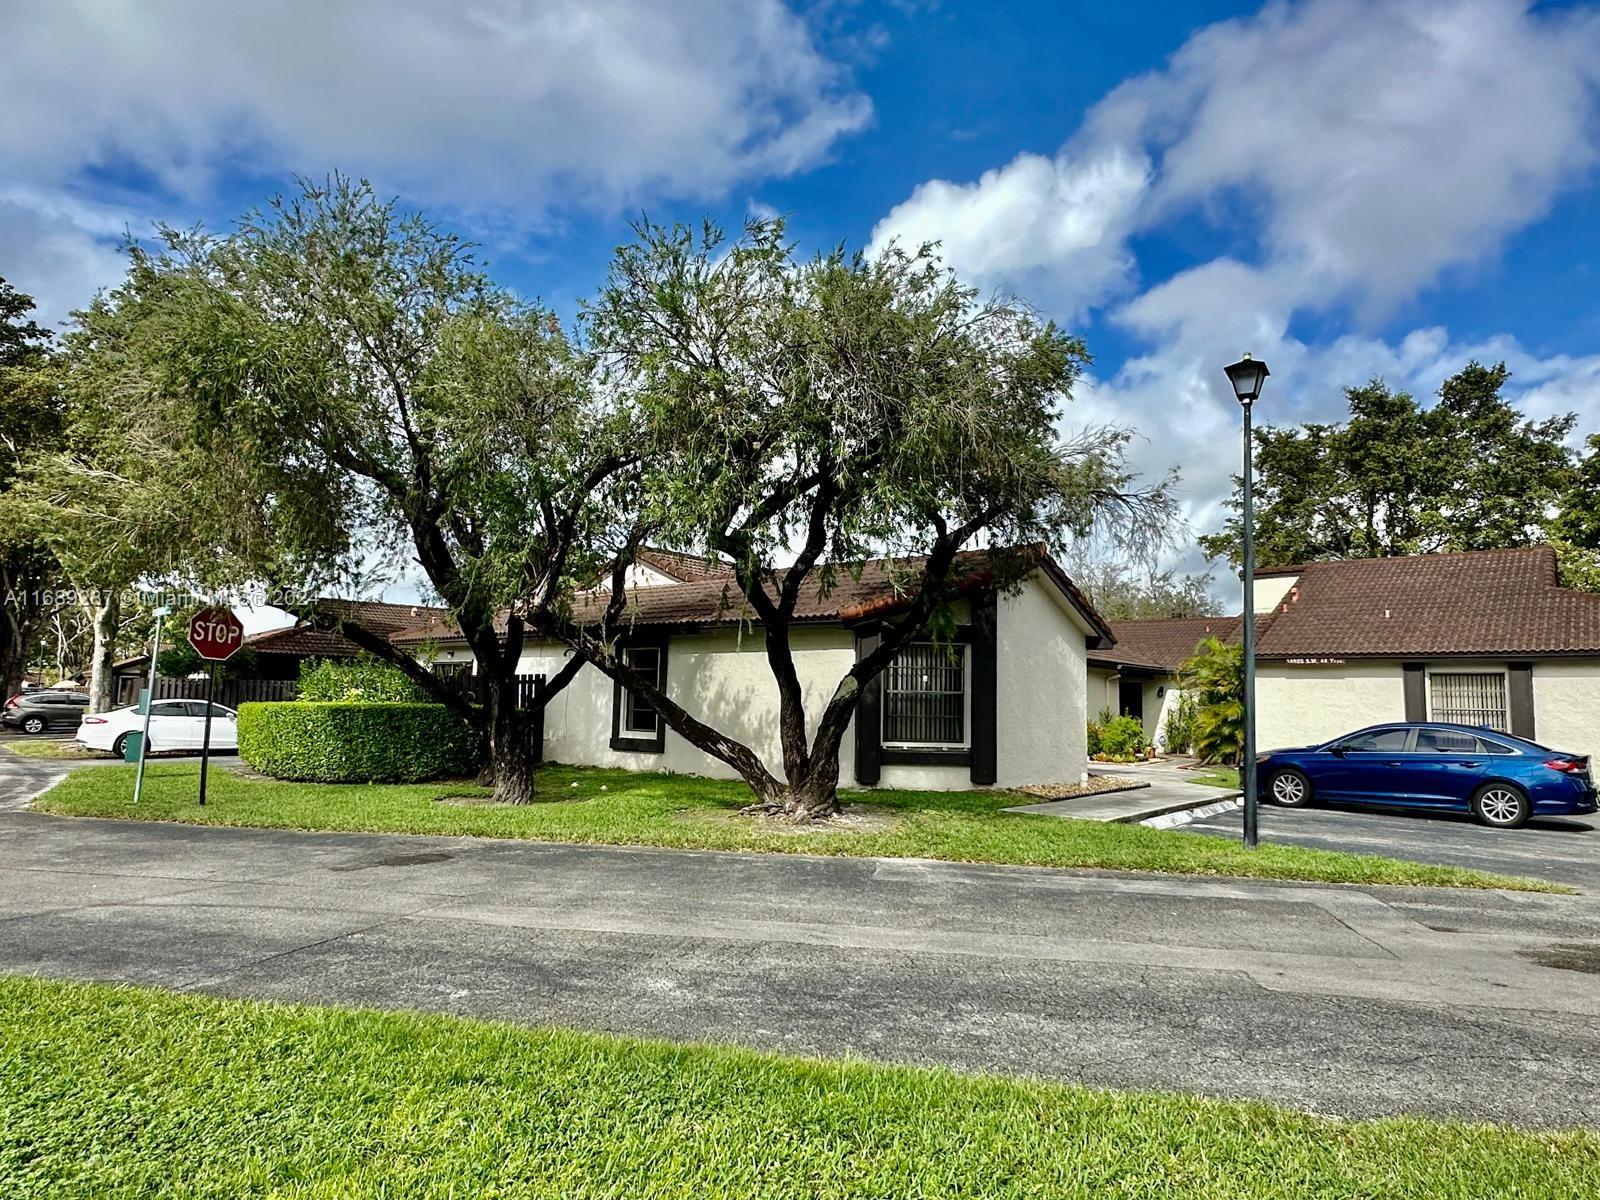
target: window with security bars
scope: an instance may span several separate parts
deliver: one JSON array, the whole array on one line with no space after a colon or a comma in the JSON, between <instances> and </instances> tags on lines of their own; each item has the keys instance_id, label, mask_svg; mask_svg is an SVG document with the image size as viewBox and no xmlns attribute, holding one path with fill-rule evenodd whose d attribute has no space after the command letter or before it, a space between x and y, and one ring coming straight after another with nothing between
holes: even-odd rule
<instances>
[{"instance_id":1,"label":"window with security bars","mask_svg":"<svg viewBox=\"0 0 1600 1200\"><path fill-rule=\"evenodd\" d=\"M909 645L884 672L882 743L894 746L957 747L965 746L966 674L965 647L952 648L925 643Z\"/></svg>"},{"instance_id":2,"label":"window with security bars","mask_svg":"<svg viewBox=\"0 0 1600 1200\"><path fill-rule=\"evenodd\" d=\"M1505 675L1498 672L1443 672L1430 674L1430 718L1435 721L1483 727L1509 733Z\"/></svg>"}]
</instances>

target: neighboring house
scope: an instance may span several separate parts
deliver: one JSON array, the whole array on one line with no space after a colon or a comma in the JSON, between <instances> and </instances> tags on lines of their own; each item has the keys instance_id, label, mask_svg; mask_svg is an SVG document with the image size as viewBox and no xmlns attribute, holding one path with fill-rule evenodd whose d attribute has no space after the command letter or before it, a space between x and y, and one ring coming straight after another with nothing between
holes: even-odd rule
<instances>
[{"instance_id":1,"label":"neighboring house","mask_svg":"<svg viewBox=\"0 0 1600 1200\"><path fill-rule=\"evenodd\" d=\"M1092 718L1108 709L1113 715L1131 715L1142 721L1147 738L1159 746L1164 744L1165 721L1180 692L1175 683L1178 670L1194 653L1197 645L1208 635L1235 642L1241 621L1236 617L1109 621L1115 646L1089 651L1089 713Z\"/></svg>"},{"instance_id":2,"label":"neighboring house","mask_svg":"<svg viewBox=\"0 0 1600 1200\"><path fill-rule=\"evenodd\" d=\"M1260 571L1256 583L1258 745L1265 748L1311 744L1380 722L1435 720L1487 726L1577 753L1600 754L1600 595L1559 587L1555 552L1547 545L1515 549L1315 563ZM1155 652L1156 645L1202 637L1201 622L1116 622L1114 650L1090 655L1091 676L1117 668L1117 655L1129 655L1124 671L1147 671L1144 687L1164 689L1164 702L1173 695L1173 672L1182 652ZM1229 626L1228 641L1238 641L1238 619L1219 619L1208 624Z\"/></svg>"},{"instance_id":3,"label":"neighboring house","mask_svg":"<svg viewBox=\"0 0 1600 1200\"><path fill-rule=\"evenodd\" d=\"M982 554L960 555L960 566L969 570L953 651L929 642L913 644L865 693L841 751L841 785L950 789L992 785L1004 787L1075 780L1085 771L1086 654L1111 642L1109 629L1056 563L1040 550L1037 568L1013 595L998 595L985 582ZM725 563L647 550L631 572L629 654L638 667L654 672L671 697L703 721L754 747L774 770L781 770L776 691L760 634ZM544 722L544 756L565 763L733 777L732 770L667 729L653 709L589 666L548 706ZM879 622L906 603L901 581L914 577L921 560L864 563L859 580L843 573L825 594L816 578L809 580L798 606L791 644L813 722L852 663L874 644ZM427 651L435 661L471 662L471 656L449 619L431 618L393 636L395 643ZM553 675L567 658L560 644L533 642L523 652L519 673ZM602 610L608 593L603 588L580 596L576 615Z\"/></svg>"},{"instance_id":4,"label":"neighboring house","mask_svg":"<svg viewBox=\"0 0 1600 1200\"><path fill-rule=\"evenodd\" d=\"M357 656L358 649L335 631L321 630L306 618L293 625L248 636L243 647L250 652L246 671L232 670L229 678L236 683L267 681L283 685L276 688L233 687L242 699L281 699L291 697L302 663L309 659L345 659ZM337 600L324 602L324 610L338 609L353 617L360 625L386 637L421 621L446 615L447 609L419 605ZM123 705L135 702L147 681L150 656L146 653L118 661L114 666L116 704ZM188 695L188 689L171 686L185 681L158 680L157 696ZM184 638L184 630L168 626L163 632L164 644L170 645L173 638Z\"/></svg>"}]
</instances>

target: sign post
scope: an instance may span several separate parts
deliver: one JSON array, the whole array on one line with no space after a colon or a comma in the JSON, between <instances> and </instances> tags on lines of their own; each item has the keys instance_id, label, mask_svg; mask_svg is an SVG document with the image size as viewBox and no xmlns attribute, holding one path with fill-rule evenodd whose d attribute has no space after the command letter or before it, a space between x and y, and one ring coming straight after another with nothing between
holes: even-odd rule
<instances>
[{"instance_id":1,"label":"sign post","mask_svg":"<svg viewBox=\"0 0 1600 1200\"><path fill-rule=\"evenodd\" d=\"M148 752L150 710L154 692L163 621L171 611L170 607L163 605L154 610L156 622L148 674L148 684L141 698L144 719L138 752L138 763L133 801L136 806L140 802L142 784Z\"/></svg>"},{"instance_id":2,"label":"sign post","mask_svg":"<svg viewBox=\"0 0 1600 1200\"><path fill-rule=\"evenodd\" d=\"M244 628L230 610L223 608L206 608L195 614L188 626L188 641L196 652L209 666L199 788L199 804L204 807L206 800L208 766L217 665L228 660L243 646Z\"/></svg>"}]
</instances>

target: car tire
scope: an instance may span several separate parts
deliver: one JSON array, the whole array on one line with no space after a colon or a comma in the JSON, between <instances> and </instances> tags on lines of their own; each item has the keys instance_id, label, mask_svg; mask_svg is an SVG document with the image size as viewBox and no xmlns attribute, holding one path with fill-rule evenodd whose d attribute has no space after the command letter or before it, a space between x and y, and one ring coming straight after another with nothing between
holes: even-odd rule
<instances>
[{"instance_id":1,"label":"car tire","mask_svg":"<svg viewBox=\"0 0 1600 1200\"><path fill-rule=\"evenodd\" d=\"M45 732L48 723L40 716L30 716L23 719L20 727L26 734L35 735Z\"/></svg>"},{"instance_id":2,"label":"car tire","mask_svg":"<svg viewBox=\"0 0 1600 1200\"><path fill-rule=\"evenodd\" d=\"M1285 768L1274 773L1268 782L1268 795L1275 805L1288 808L1308 808L1313 803L1313 791L1310 779L1302 772L1293 768Z\"/></svg>"},{"instance_id":3,"label":"car tire","mask_svg":"<svg viewBox=\"0 0 1600 1200\"><path fill-rule=\"evenodd\" d=\"M125 753L128 740L130 734L125 733L120 735L113 741L110 751L113 756L120 760L125 758Z\"/></svg>"},{"instance_id":4,"label":"car tire","mask_svg":"<svg viewBox=\"0 0 1600 1200\"><path fill-rule=\"evenodd\" d=\"M1478 823L1492 828L1513 829L1525 825L1532 815L1532 803L1526 793L1515 785L1504 783L1492 783L1483 786L1474 794L1470 802L1472 815Z\"/></svg>"}]
</instances>

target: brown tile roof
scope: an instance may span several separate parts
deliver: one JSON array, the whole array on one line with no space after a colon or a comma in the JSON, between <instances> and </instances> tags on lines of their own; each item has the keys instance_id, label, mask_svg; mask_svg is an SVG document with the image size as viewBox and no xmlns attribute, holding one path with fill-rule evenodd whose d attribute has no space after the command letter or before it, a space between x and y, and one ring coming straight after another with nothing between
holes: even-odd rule
<instances>
[{"instance_id":1,"label":"brown tile roof","mask_svg":"<svg viewBox=\"0 0 1600 1200\"><path fill-rule=\"evenodd\" d=\"M1258 657L1275 658L1328 655L1375 657L1442 655L1547 655L1600 653L1600 595L1558 587L1556 555L1548 545L1513 549L1313 563L1302 567L1295 589L1263 623L1258 638Z\"/></svg>"},{"instance_id":2,"label":"brown tile roof","mask_svg":"<svg viewBox=\"0 0 1600 1200\"><path fill-rule=\"evenodd\" d=\"M1089 658L1092 665L1142 667L1171 673L1192 656L1198 643L1206 636L1217 636L1227 641L1236 639L1241 620L1237 617L1206 617L1111 621L1110 626L1117 643L1111 648L1091 651Z\"/></svg>"},{"instance_id":3,"label":"brown tile roof","mask_svg":"<svg viewBox=\"0 0 1600 1200\"><path fill-rule=\"evenodd\" d=\"M925 560L920 558L876 559L863 563L859 579L843 569L837 573L826 591L819 576L813 575L803 587L794 617L801 622L853 621L891 612L910 599L908 590ZM732 578L714 578L682 583L634 588L630 593L628 619L640 626L692 626L726 624L753 619L742 593ZM1109 641L1109 630L1081 592L1040 547L1041 567L1085 619ZM392 636L397 645L459 638L455 622L447 616L427 619ZM988 579L988 553L981 550L958 554L955 569L964 587L977 588ZM579 594L573 615L581 621L598 620L606 606L610 592L602 589Z\"/></svg>"},{"instance_id":4,"label":"brown tile roof","mask_svg":"<svg viewBox=\"0 0 1600 1200\"><path fill-rule=\"evenodd\" d=\"M679 552L642 546L636 553L636 560L681 582L691 582L709 579L732 578L733 566L716 559Z\"/></svg>"},{"instance_id":5,"label":"brown tile roof","mask_svg":"<svg viewBox=\"0 0 1600 1200\"><path fill-rule=\"evenodd\" d=\"M307 619L288 627L262 632L245 638L245 647L257 653L285 654L312 657L354 657L359 649L336 632L319 630ZM330 600L321 602L321 608L332 610L377 634L390 636L421 621L447 616L448 609L429 606L363 601Z\"/></svg>"}]
</instances>

